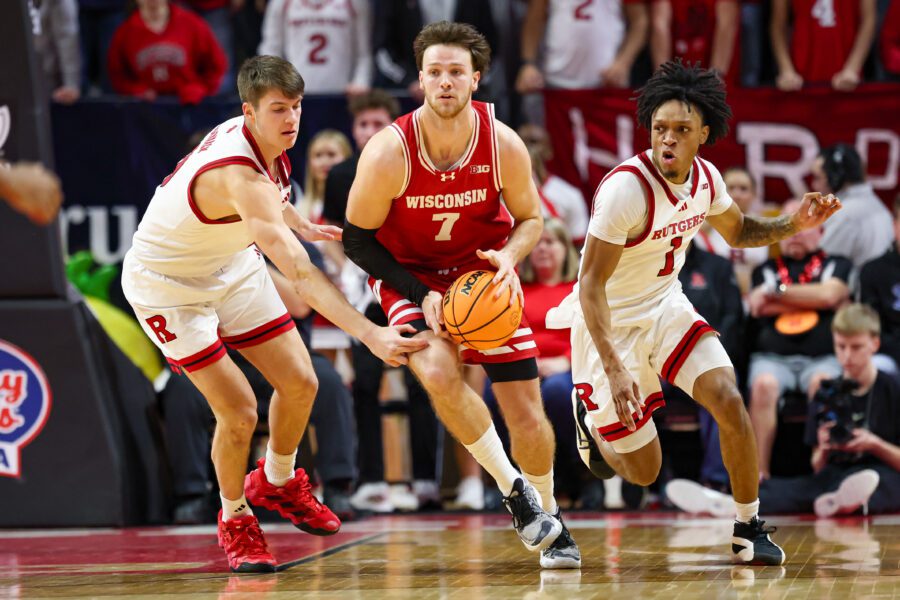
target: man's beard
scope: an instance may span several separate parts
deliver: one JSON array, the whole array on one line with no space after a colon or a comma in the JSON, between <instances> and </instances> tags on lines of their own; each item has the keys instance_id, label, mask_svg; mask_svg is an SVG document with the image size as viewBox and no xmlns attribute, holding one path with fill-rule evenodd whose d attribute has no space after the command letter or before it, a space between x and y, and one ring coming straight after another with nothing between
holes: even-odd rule
<instances>
[{"instance_id":1,"label":"man's beard","mask_svg":"<svg viewBox=\"0 0 900 600\"><path fill-rule=\"evenodd\" d=\"M452 106L445 105L438 102L434 102L429 98L425 98L433 112L443 119L451 120L461 113L471 99L473 93L469 92L469 94L457 104Z\"/></svg>"}]
</instances>

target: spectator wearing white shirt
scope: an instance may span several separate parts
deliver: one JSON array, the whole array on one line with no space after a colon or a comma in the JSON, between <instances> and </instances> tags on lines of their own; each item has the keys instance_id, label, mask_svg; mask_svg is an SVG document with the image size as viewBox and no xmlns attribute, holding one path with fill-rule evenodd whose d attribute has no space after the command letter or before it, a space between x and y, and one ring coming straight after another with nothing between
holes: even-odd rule
<instances>
[{"instance_id":1,"label":"spectator wearing white shirt","mask_svg":"<svg viewBox=\"0 0 900 600\"><path fill-rule=\"evenodd\" d=\"M359 94L370 90L373 68L372 47L372 25L369 0L342 0L310 2L306 0L269 0L263 22L259 54L279 56L291 62L303 76L308 94Z\"/></svg>"}]
</instances>

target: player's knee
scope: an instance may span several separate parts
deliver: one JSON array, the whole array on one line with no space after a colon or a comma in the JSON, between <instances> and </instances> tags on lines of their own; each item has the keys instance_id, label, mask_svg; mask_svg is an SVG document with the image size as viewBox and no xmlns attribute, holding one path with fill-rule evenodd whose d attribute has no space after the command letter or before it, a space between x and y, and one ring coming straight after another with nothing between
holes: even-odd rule
<instances>
[{"instance_id":1,"label":"player's knee","mask_svg":"<svg viewBox=\"0 0 900 600\"><path fill-rule=\"evenodd\" d=\"M314 398L318 389L318 380L314 370L311 365L306 366L299 366L293 371L289 377L285 377L275 383L273 387L280 396L287 399L310 399Z\"/></svg>"},{"instance_id":2,"label":"player's knee","mask_svg":"<svg viewBox=\"0 0 900 600\"><path fill-rule=\"evenodd\" d=\"M243 445L249 442L255 432L258 418L255 404L247 403L237 408L227 411L223 414L217 415L217 426L220 433L226 436L232 443Z\"/></svg>"},{"instance_id":3,"label":"player's knee","mask_svg":"<svg viewBox=\"0 0 900 600\"><path fill-rule=\"evenodd\" d=\"M462 380L458 368L452 365L443 364L440 360L426 366L419 374L420 379L423 386L432 397L441 397L450 393L456 393L462 384Z\"/></svg>"},{"instance_id":4,"label":"player's knee","mask_svg":"<svg viewBox=\"0 0 900 600\"><path fill-rule=\"evenodd\" d=\"M756 377L751 384L751 406L757 407L761 409L774 407L778 399L779 389L779 384L774 375L767 373L763 373Z\"/></svg>"},{"instance_id":5,"label":"player's knee","mask_svg":"<svg viewBox=\"0 0 900 600\"><path fill-rule=\"evenodd\" d=\"M654 483L659 475L661 464L657 463L655 464L647 462L634 465L631 465L625 478L628 481L633 484L646 487Z\"/></svg>"},{"instance_id":6,"label":"player's knee","mask_svg":"<svg viewBox=\"0 0 900 600\"><path fill-rule=\"evenodd\" d=\"M723 391L719 398L714 416L718 424L720 429L726 431L742 429L745 419L746 410L744 406L743 398L736 388Z\"/></svg>"}]
</instances>

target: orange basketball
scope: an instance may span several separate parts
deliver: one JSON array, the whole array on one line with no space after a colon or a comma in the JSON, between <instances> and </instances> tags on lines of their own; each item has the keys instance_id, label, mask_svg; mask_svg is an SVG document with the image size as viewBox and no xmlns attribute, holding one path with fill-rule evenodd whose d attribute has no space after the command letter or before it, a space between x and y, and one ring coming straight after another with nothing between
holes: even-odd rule
<instances>
[{"instance_id":1,"label":"orange basketball","mask_svg":"<svg viewBox=\"0 0 900 600\"><path fill-rule=\"evenodd\" d=\"M446 330L455 341L471 349L482 350L497 348L513 336L520 324L522 312L521 304L518 299L510 306L510 289L506 290L499 298L495 298L495 289L491 285L495 272L483 270L469 272L459 277L445 293L443 303L443 314Z\"/></svg>"}]
</instances>

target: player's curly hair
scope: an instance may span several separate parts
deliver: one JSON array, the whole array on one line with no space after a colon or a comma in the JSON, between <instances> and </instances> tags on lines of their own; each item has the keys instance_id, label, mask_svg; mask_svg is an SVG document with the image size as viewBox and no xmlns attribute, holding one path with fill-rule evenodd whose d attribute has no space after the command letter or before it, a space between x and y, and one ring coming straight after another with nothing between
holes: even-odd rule
<instances>
[{"instance_id":1,"label":"player's curly hair","mask_svg":"<svg viewBox=\"0 0 900 600\"><path fill-rule=\"evenodd\" d=\"M421 71L423 67L423 56L428 47L435 45L447 45L460 47L470 52L474 72L479 72L484 76L489 68L491 57L491 49L484 36L474 26L464 23L441 21L426 25L415 38L413 47L417 68Z\"/></svg>"},{"instance_id":2,"label":"player's curly hair","mask_svg":"<svg viewBox=\"0 0 900 600\"><path fill-rule=\"evenodd\" d=\"M663 64L637 93L637 116L639 124L650 131L653 114L661 105L671 100L679 100L698 110L703 124L709 127L709 135L705 143L710 146L726 135L729 129L728 122L732 115L731 109L727 103L725 85L715 71L701 68L698 64L683 64L680 58Z\"/></svg>"}]
</instances>

